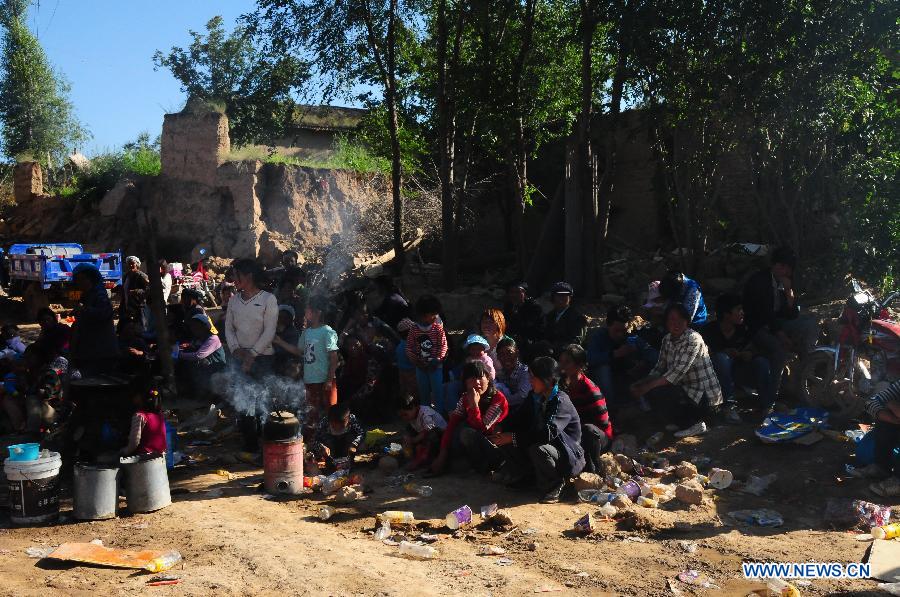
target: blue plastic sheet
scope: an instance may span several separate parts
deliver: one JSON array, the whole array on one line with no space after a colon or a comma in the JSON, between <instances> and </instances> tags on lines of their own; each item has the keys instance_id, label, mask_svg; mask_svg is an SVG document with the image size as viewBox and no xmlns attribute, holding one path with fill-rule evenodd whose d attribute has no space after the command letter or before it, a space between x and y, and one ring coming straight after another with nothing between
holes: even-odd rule
<instances>
[{"instance_id":1,"label":"blue plastic sheet","mask_svg":"<svg viewBox=\"0 0 900 597\"><path fill-rule=\"evenodd\" d=\"M755 432L758 438L765 443L779 443L792 441L817 429L827 427L829 412L824 409L804 407L795 409L787 413L774 414L766 418L760 427Z\"/></svg>"}]
</instances>

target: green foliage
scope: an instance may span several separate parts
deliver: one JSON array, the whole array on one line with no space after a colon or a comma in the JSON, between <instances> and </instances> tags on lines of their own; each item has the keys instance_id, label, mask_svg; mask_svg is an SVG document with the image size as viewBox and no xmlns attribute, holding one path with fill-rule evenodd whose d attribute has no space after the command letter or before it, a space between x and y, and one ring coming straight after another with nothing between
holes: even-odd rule
<instances>
[{"instance_id":1,"label":"green foliage","mask_svg":"<svg viewBox=\"0 0 900 597\"><path fill-rule=\"evenodd\" d=\"M378 173L388 176L391 170L391 165L389 160L372 152L364 145L357 141L352 141L344 136L339 136L335 141L332 151L326 158L307 158L282 154L277 152L275 147L267 148L260 146L246 146L233 149L228 157L229 161L257 160L269 164L283 164L293 166L327 169L341 169L366 173Z\"/></svg>"},{"instance_id":2,"label":"green foliage","mask_svg":"<svg viewBox=\"0 0 900 597\"><path fill-rule=\"evenodd\" d=\"M223 108L228 113L232 142L239 145L269 141L283 134L292 122L294 99L310 75L305 61L293 56L266 52L256 45L249 31L241 26L226 34L222 17L216 16L206 24L206 34L191 31L192 42L188 48L174 47L167 53L157 51L153 58L156 69L163 68L170 70L190 99Z\"/></svg>"},{"instance_id":3,"label":"green foliage","mask_svg":"<svg viewBox=\"0 0 900 597\"><path fill-rule=\"evenodd\" d=\"M149 134L145 132L140 134L134 141L125 144L121 150L108 152L94 157L86 168L77 171L65 181L65 183L54 191L58 196L89 203L99 202L119 181L128 176L157 176L162 168L159 150L159 138L151 142Z\"/></svg>"},{"instance_id":4,"label":"green foliage","mask_svg":"<svg viewBox=\"0 0 900 597\"><path fill-rule=\"evenodd\" d=\"M2 0L0 7L0 23L4 30L0 70L2 77L0 84L0 121L3 125L2 140L3 154L9 158L27 155L46 165L60 165L70 150L90 137L76 119L73 107L68 99L69 87L61 75L53 71L39 42L25 25L28 0Z\"/></svg>"}]
</instances>

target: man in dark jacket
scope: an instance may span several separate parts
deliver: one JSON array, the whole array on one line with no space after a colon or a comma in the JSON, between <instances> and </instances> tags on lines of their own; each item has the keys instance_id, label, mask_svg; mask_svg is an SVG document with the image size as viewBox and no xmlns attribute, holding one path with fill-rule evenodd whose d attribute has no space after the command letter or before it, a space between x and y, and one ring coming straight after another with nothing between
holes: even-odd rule
<instances>
[{"instance_id":1,"label":"man in dark jacket","mask_svg":"<svg viewBox=\"0 0 900 597\"><path fill-rule=\"evenodd\" d=\"M539 357L531 364L530 372L533 391L519 410L512 431L494 434L489 439L503 450L508 464L513 470L507 472L504 481L513 482L521 480L525 475L523 471L530 465L534 472L537 488L543 495L541 503L558 503L569 477L577 475L585 468L585 455L581 443L581 421L576 409L567 395L558 389L559 375L557 363L551 357Z\"/></svg>"},{"instance_id":2,"label":"man in dark jacket","mask_svg":"<svg viewBox=\"0 0 900 597\"><path fill-rule=\"evenodd\" d=\"M503 307L503 312L507 325L506 333L515 339L527 362L529 354L527 349L534 343L541 340L543 323L543 313L541 308L534 299L528 296L528 285L523 282L516 282L507 286L506 297Z\"/></svg>"},{"instance_id":3,"label":"man in dark jacket","mask_svg":"<svg viewBox=\"0 0 900 597\"><path fill-rule=\"evenodd\" d=\"M776 393L779 389L785 366L792 352L798 354L801 358L814 349L819 333L817 321L812 316L801 316L794 292L793 281L796 258L792 250L786 247L781 247L772 252L771 267L761 270L749 278L744 288L743 303L746 326L758 352L769 359Z\"/></svg>"},{"instance_id":4,"label":"man in dark jacket","mask_svg":"<svg viewBox=\"0 0 900 597\"><path fill-rule=\"evenodd\" d=\"M558 282L551 287L551 297L554 308L545 316L544 325L544 339L551 344L554 355L558 355L562 348L570 344L583 344L587 323L585 316L572 305L573 289L571 285L565 282Z\"/></svg>"},{"instance_id":5,"label":"man in dark jacket","mask_svg":"<svg viewBox=\"0 0 900 597\"><path fill-rule=\"evenodd\" d=\"M73 271L74 284L81 292L80 300L74 311L74 320L70 345L70 354L73 365L80 370L82 375L88 376L114 373L117 369L119 354L119 347L113 322L114 314L100 271L91 264L79 264Z\"/></svg>"}]
</instances>

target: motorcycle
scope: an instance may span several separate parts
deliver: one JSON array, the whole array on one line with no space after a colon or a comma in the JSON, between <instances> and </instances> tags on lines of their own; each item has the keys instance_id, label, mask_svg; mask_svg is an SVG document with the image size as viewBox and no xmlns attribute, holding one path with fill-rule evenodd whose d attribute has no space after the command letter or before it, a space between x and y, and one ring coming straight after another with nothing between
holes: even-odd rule
<instances>
[{"instance_id":1,"label":"motorcycle","mask_svg":"<svg viewBox=\"0 0 900 597\"><path fill-rule=\"evenodd\" d=\"M848 419L859 416L863 412L865 398L872 394L881 383L900 378L900 322L892 319L891 304L900 297L900 292L894 291L882 300L863 288L856 280L852 280L853 292L844 305L837 321L837 337L832 346L820 346L808 356L801 368L801 395L809 405L832 409L834 417Z\"/></svg>"}]
</instances>

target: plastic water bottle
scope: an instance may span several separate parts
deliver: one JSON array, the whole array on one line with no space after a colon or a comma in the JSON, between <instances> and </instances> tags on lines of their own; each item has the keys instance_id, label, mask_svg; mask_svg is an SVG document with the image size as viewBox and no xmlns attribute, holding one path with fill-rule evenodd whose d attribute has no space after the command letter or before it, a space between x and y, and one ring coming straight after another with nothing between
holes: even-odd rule
<instances>
[{"instance_id":1,"label":"plastic water bottle","mask_svg":"<svg viewBox=\"0 0 900 597\"><path fill-rule=\"evenodd\" d=\"M333 473L324 479L321 486L323 493L328 494L333 493L342 487L348 484L349 480L346 471L339 471L334 473Z\"/></svg>"},{"instance_id":2,"label":"plastic water bottle","mask_svg":"<svg viewBox=\"0 0 900 597\"><path fill-rule=\"evenodd\" d=\"M374 536L375 540L383 541L391 536L391 528L389 522L382 522L381 526L375 531Z\"/></svg>"},{"instance_id":3,"label":"plastic water bottle","mask_svg":"<svg viewBox=\"0 0 900 597\"><path fill-rule=\"evenodd\" d=\"M328 505L324 505L318 509L318 514L319 518L323 521L327 521L334 515L335 511L333 507Z\"/></svg>"},{"instance_id":4,"label":"plastic water bottle","mask_svg":"<svg viewBox=\"0 0 900 597\"><path fill-rule=\"evenodd\" d=\"M408 511L385 511L377 516L377 518L382 524L386 523L393 524L415 524L415 518L413 513Z\"/></svg>"},{"instance_id":5,"label":"plastic water bottle","mask_svg":"<svg viewBox=\"0 0 900 597\"><path fill-rule=\"evenodd\" d=\"M423 485L417 485L413 483L408 483L404 485L404 490L409 493L423 497L429 497L433 494L433 490L431 486Z\"/></svg>"},{"instance_id":6,"label":"plastic water bottle","mask_svg":"<svg viewBox=\"0 0 900 597\"><path fill-rule=\"evenodd\" d=\"M416 559L426 560L434 558L437 552L435 548L425 545L421 545L403 540L400 544L399 549L401 555Z\"/></svg>"},{"instance_id":7,"label":"plastic water bottle","mask_svg":"<svg viewBox=\"0 0 900 597\"><path fill-rule=\"evenodd\" d=\"M900 537L900 523L895 523L873 528L871 530L871 534L874 539L885 540Z\"/></svg>"}]
</instances>

